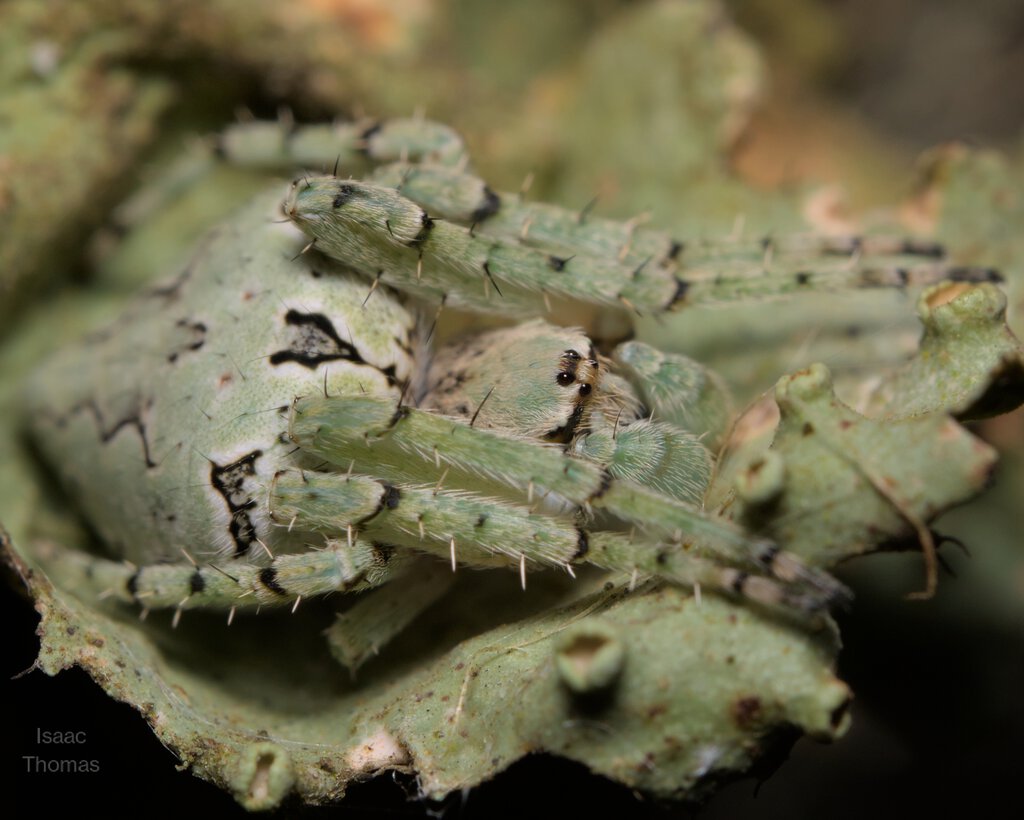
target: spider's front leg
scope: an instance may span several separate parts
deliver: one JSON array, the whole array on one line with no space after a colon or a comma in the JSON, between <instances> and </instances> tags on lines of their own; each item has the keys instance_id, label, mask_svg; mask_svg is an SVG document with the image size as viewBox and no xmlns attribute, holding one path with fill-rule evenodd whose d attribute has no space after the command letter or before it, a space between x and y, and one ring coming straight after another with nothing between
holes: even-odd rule
<instances>
[{"instance_id":1,"label":"spider's front leg","mask_svg":"<svg viewBox=\"0 0 1024 820\"><path fill-rule=\"evenodd\" d=\"M635 241L660 250L636 264L630 260L634 231L608 228L606 233L625 242L617 256L590 252L593 241L580 242L579 251L566 256L575 230L566 224L568 212L555 208L549 233L510 235L504 221L492 233L485 227L501 213L501 199L481 185L480 224L465 226L435 218L423 207L394 188L328 176L296 180L284 204L284 214L309 236L317 250L342 261L374 280L432 302L443 301L469 310L507 315L539 315L552 310L551 298L650 315L698 304L714 304L841 288L901 288L947 280L971 282L1001 281L1001 275L990 269L947 265L941 246L882 237L856 237L839 240L799 237L785 241L766 238L755 243L709 243L681 258L684 246L657 232L646 232ZM523 219L528 226L533 211L553 215L533 205ZM560 239L554 232L563 228L568 232ZM455 216L466 218L461 207Z\"/></svg>"}]
</instances>

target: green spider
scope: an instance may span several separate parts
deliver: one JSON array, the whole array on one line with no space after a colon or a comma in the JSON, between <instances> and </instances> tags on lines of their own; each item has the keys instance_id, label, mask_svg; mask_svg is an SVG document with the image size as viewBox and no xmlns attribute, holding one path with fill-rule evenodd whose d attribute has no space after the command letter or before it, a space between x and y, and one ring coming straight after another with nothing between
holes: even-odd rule
<instances>
[{"instance_id":1,"label":"green spider","mask_svg":"<svg viewBox=\"0 0 1024 820\"><path fill-rule=\"evenodd\" d=\"M448 589L458 567L511 567L525 588L530 570L588 563L632 576L713 589L800 614L816 614L845 596L834 578L700 505L714 466L707 444L728 425L728 399L720 382L697 363L638 342L609 342L633 313L660 313L692 304L779 295L820 287L901 286L950 278L976 282L994 278L988 270L948 268L934 245L897 240L804 238L731 247L689 246L669 235L496 193L467 171L460 140L445 128L415 120L285 131L276 125L241 125L218 143L228 159L274 166L384 163L364 182L331 175L295 180L285 198L275 188L209 234L177 278L142 295L114 325L55 357L32 381L27 397L34 439L116 561L47 545L41 552L50 569L80 587L152 609L222 608L297 605L304 598L338 591L376 590L345 612L329 635L335 655L353 670ZM516 323L433 345L441 307L514 319ZM366 613L384 605L392 615L365 635ZM594 334L569 326L587 305Z\"/></svg>"}]
</instances>

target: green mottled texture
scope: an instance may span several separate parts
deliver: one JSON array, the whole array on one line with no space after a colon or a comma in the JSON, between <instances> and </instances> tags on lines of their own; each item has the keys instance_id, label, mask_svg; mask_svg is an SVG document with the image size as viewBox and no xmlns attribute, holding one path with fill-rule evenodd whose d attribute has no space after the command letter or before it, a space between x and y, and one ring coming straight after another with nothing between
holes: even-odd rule
<instances>
[{"instance_id":1,"label":"green mottled texture","mask_svg":"<svg viewBox=\"0 0 1024 820\"><path fill-rule=\"evenodd\" d=\"M426 488L402 488L400 501L393 510L385 507L378 513L379 500L362 508L352 501L353 489L366 483L380 491L381 485L373 480L336 474L303 476L288 474L278 478L271 501L275 515L285 522L294 518L315 531L337 532L341 521L359 521L373 516L360 530L360 534L370 540L435 554L442 559L449 559L451 538L457 542L459 561L482 566L507 564L509 559L518 560L524 544L534 544L530 557L545 565L563 565L572 559L578 548L578 534L572 524L483 497L467 497L462 493ZM422 537L418 528L420 521L425 529ZM476 525L481 517L487 518L484 525Z\"/></svg>"},{"instance_id":2,"label":"green mottled texture","mask_svg":"<svg viewBox=\"0 0 1024 820\"><path fill-rule=\"evenodd\" d=\"M158 80L144 81L124 70L101 71L95 50L86 45L64 53L60 67L47 77L22 76L20 84L0 92L0 209L4 229L0 238L0 321L6 322L30 296L42 292L46 285L66 276L80 262L81 244L119 197L118 186L155 134L155 120L168 105L170 88ZM10 61L17 54L26 62L22 70L27 76L30 42L11 44L10 5L0 12L0 51Z\"/></svg>"},{"instance_id":3,"label":"green mottled texture","mask_svg":"<svg viewBox=\"0 0 1024 820\"><path fill-rule=\"evenodd\" d=\"M448 565L436 561L428 557L422 557L409 563L408 568L390 581L387 586L370 595L361 596L353 605L337 615L333 623L324 633L333 657L344 667L354 672L381 652L383 648L413 624L432 605L448 593L457 578Z\"/></svg>"},{"instance_id":4,"label":"green mottled texture","mask_svg":"<svg viewBox=\"0 0 1024 820\"><path fill-rule=\"evenodd\" d=\"M0 320L48 283L67 277L70 268L81 263L82 245L127 191L147 151L168 134L167 119L187 120L186 130L225 122L224 112L258 88L268 95L292 96L292 102L338 111L377 82L381 73L363 71L369 54L383 61L400 59L416 48L432 14L420 3L397 3L360 17L313 6L286 12L271 0L226 0L153 3L143 0L88 0L59 6L27 0L12 0L0 6L0 196L0 215L5 225L0 244Z\"/></svg>"},{"instance_id":5,"label":"green mottled texture","mask_svg":"<svg viewBox=\"0 0 1024 820\"><path fill-rule=\"evenodd\" d=\"M325 610L314 602L293 619L242 618L204 650L188 650L192 617L209 639L208 615L189 613L176 633L151 622L141 627L113 603L90 612L69 593L54 593L38 574L31 580L45 614L40 665L49 672L74 661L88 667L117 696L144 705L159 734L201 775L230 788L243 804L254 808L278 803L291 787L311 803L337 798L350 778L389 768L414 769L433 796L480 781L529 751L543 749L571 756L630 785L663 795L698 794L712 772L743 770L771 730L788 723L825 738L842 731L847 691L829 672L835 647L830 636L706 594L702 604L682 590L647 586L598 591L604 579L573 583L563 574L534 576L524 597L513 574L475 576L415 618L377 660L365 659L389 631L364 619L376 617L370 609L335 625L334 652L362 673L354 683L328 665L328 649L314 642ZM712 553L741 561L748 544L739 530L700 517L626 481L600 492L600 470L567 462L559 451L510 440L506 456L483 434L413 411L396 421L393 401L366 397L356 372L339 363L325 389L299 368L279 382L265 357L289 341L273 336L283 314L299 308L343 316L363 302L368 285L339 274L312 256L293 260L295 244L267 219L275 192L258 201L206 240L174 287L150 294L110 333L94 335L90 371L70 357L63 377L37 382L38 426L53 412L69 414L50 434L67 476L80 472L79 491L90 508L103 508L86 477L97 469L96 454L85 442L104 432L108 407L88 404L99 378L126 366L151 371L131 390L96 393L136 408L156 446L147 469L140 437L128 425L103 450L108 473L128 482L170 481L152 499L161 511L187 485L199 498L208 492L209 457L223 464L258 446L273 463L256 477L265 483L292 454L274 447L286 424L278 410L306 385L310 393L296 405L289 433L307 451L347 465L353 455L386 476L404 476L403 445L455 463L482 448L473 459L524 484L545 471L544 485L664 531L709 536ZM834 400L823 367L782 379L777 394L783 417L774 438L767 487L747 488L729 514L823 566L907 534L909 521L922 521L979 490L992 463L992 452L941 413L898 421L865 419ZM202 502L154 534L166 543L131 543L126 526L151 512L117 512L97 526L138 560L188 544L200 549L218 520ZM363 355L384 363L399 354L388 346L407 320L383 295L367 305L383 314L368 322L362 308L345 319ZM979 286L958 296L966 308L953 315L968 323L980 311L998 324L999 309L990 286ZM597 736L573 720L577 696L598 696L609 732ZM617 567L639 564L613 536L593 539L594 561ZM560 632L572 625L595 650L590 667L567 658ZM160 389L166 371L196 366L197 390L187 397ZM666 553L666 576L714 582L710 568ZM287 652L286 673L267 676L265 655L247 648L252 641ZM319 451L319 443L346 429L353 452ZM231 728L194 732L218 714L231 715ZM283 529L262 534L277 552L289 542ZM370 622L365 640L344 640L344 629ZM477 733L494 738L486 759L474 752ZM969 364L971 345L986 347L990 333L963 337ZM247 699L241 680L261 680L258 700ZM983 357L973 384L991 377L991 357ZM317 288L288 295L314 269ZM129 658L142 677L120 671L116 657ZM234 373L240 361L245 380L205 378ZM328 306L334 287L353 291ZM516 710L493 710L511 697L520 705ZM602 628L609 645L601 649L592 640ZM602 625L586 631L589 615L600 614ZM271 735L251 745L255 725ZM315 505L296 502L296 515L311 513ZM242 436L223 457L215 447ZM253 406L267 410L241 428ZM243 302L245 316L264 319L237 326ZM727 460L718 486L736 472ZM65 618L83 626L68 637ZM206 354L197 357L194 343L202 337ZM100 636L108 658L88 636ZM223 359L223 373L205 366Z\"/></svg>"},{"instance_id":6,"label":"green mottled texture","mask_svg":"<svg viewBox=\"0 0 1024 820\"><path fill-rule=\"evenodd\" d=\"M733 480L740 485L738 500L723 499L732 516L776 539L815 563L830 565L856 554L877 550L882 545L918 535L917 529L952 505L981 491L987 482L995 460L996 452L942 413L880 421L861 416L834 397L829 371L820 364L781 379L774 392L781 416L772 439L771 428L764 424L750 440L740 442L739 449L719 474L719 485L710 492L721 500ZM769 441L774 457L766 463L760 449Z\"/></svg>"},{"instance_id":7,"label":"green mottled texture","mask_svg":"<svg viewBox=\"0 0 1024 820\"><path fill-rule=\"evenodd\" d=\"M1024 348L1006 325L1006 294L992 285L969 287L952 283L927 289L919 299L918 310L924 329L917 355L886 379L871 395L865 411L873 417L904 418L936 412L949 412L960 418L972 419L983 418L1009 411L1021 403L1022 376L1024 372Z\"/></svg>"},{"instance_id":8,"label":"green mottled texture","mask_svg":"<svg viewBox=\"0 0 1024 820\"><path fill-rule=\"evenodd\" d=\"M662 2L639 4L624 13L616 24L591 41L579 68L587 81L564 110L563 118L572 124L561 134L566 149L575 159L558 186L559 200L584 203L597 193L594 180L601 180L620 214L624 208L652 209L660 223L669 218L692 237L708 230L727 232L736 214L777 210L775 199L751 196L751 191L735 181L715 158L726 153L740 134L764 81L760 57L752 43L729 22L718 3ZM656 191L649 187L633 191L636 180L658 181Z\"/></svg>"},{"instance_id":9,"label":"green mottled texture","mask_svg":"<svg viewBox=\"0 0 1024 820\"><path fill-rule=\"evenodd\" d=\"M1003 269L1007 276L1010 327L1020 335L1024 330L1024 194L1024 157L1009 158L991 151L974 151L961 146L951 146L930 152L922 166L918 194L915 201L923 216L933 221L936 233L948 242L956 258L964 262L984 260Z\"/></svg>"},{"instance_id":10,"label":"green mottled texture","mask_svg":"<svg viewBox=\"0 0 1024 820\"><path fill-rule=\"evenodd\" d=\"M433 797L483 780L529 751L544 749L567 755L639 788L666 795L697 794L720 775L748 767L765 737L784 724L827 738L843 731L847 689L829 671L836 647L832 635L716 599L707 591L702 606L684 591L613 580L614 593L603 591L604 577L574 583L565 572L532 577L525 596L515 574L474 575L424 615L402 614L412 625L376 662L364 658L388 630L371 626L361 643L334 638L334 651L363 670L356 682L348 682L317 641L325 608L306 602L309 614L286 620L245 618L194 654L187 648L197 628L209 639L209 615L189 611L177 631L165 631L155 616L143 626L111 600L91 611L73 597L89 587L75 582L75 561L53 564L58 593L38 573L30 579L45 617L40 664L48 673L74 662L87 667L117 696L142 705L158 733L198 774L226 786L249 808L275 805L292 788L311 803L339 797L348 779L388 768L413 769ZM302 241L275 223L273 207L282 194L277 189L258 199L203 240L174 280L147 291L119 320L58 357L17 401L28 402L41 449L62 471L64 485L92 517L96 530L113 549L139 563L194 552L201 561L227 542L222 493L255 498L252 523L262 543L279 555L310 538L312 505L298 503L299 528L269 525L263 498L282 467L300 466L302 455L280 437L289 430L288 407L301 394L289 435L305 446L300 420L310 424L311 408L350 396L344 417L316 421L315 432L384 430L394 423L395 392L379 371L344 359L344 343L378 368L395 365L403 378L410 317L384 292L367 302L368 285L313 254L296 258ZM476 461L526 484L543 468L568 495L656 522L662 531L705 530L738 560L744 557L745 534L625 481L604 488L600 469L580 464L582 481L564 471L572 463L558 450L512 440L517 461L501 457L483 432L463 427L464 446L449 422L413 412L410 443L448 458L465 455L471 442L483 448ZM557 669L554 639L564 626L583 624L592 612L615 626L629 659L608 648L575 688L602 690L602 721L616 729L603 741L573 717L579 708ZM142 572L111 562L96 564L93 582L158 606L175 605L179 578L195 574L168 564ZM300 556L277 557L272 586L251 566L236 575L255 603L274 603L274 588L323 578L332 559L326 550L311 554L325 566L292 565ZM655 566L653 553L616 552L628 539L611 533L593 541L597 561L615 566ZM384 476L409 474L402 453L363 444L365 463ZM666 557L666 575L721 585L712 565L692 565L682 553ZM223 607L234 569L226 563L215 584L210 573L193 603ZM280 354L309 346L335 358L322 376ZM78 539L16 516L19 533L76 546ZM300 331L292 314L329 316L337 339ZM406 515L451 516L428 488L421 508L409 493ZM466 502L446 527L477 528L480 511ZM556 564L576 556L579 534L569 526ZM266 646L289 672L266 675ZM475 733L496 739L482 758L471 741ZM221 469L230 463L237 486L224 491ZM448 706L434 711L419 705L429 692ZM755 660L766 650L787 660L771 667ZM57 554L41 541L30 562ZM161 521L143 537L136 521ZM520 709L492 709L514 695ZM354 411L362 401L370 415L363 420ZM415 522L401 524L415 540Z\"/></svg>"},{"instance_id":11,"label":"green mottled texture","mask_svg":"<svg viewBox=\"0 0 1024 820\"><path fill-rule=\"evenodd\" d=\"M337 400L309 396L296 403L291 438L306 452L340 466L355 462L357 467L399 481L406 473L418 474L438 460L468 486L483 489L492 484L521 492L530 487L550 491L574 504L605 511L636 527L649 529L653 536L674 543L667 552L683 552L690 548L728 562L750 563L758 548L758 538L721 519L703 514L699 507L662 495L650 487L625 479L609 480L599 464L572 457L557 448L539 446L536 442L482 430L420 410L405 408L397 419L392 404L386 400L359 396ZM660 561L668 559L657 549L641 550L626 559L600 565L657 574Z\"/></svg>"}]
</instances>

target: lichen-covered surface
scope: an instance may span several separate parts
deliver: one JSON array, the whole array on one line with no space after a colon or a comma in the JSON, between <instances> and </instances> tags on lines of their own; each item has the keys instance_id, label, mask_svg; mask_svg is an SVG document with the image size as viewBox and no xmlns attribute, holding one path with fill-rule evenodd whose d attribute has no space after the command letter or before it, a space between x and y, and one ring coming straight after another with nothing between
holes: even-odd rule
<instances>
[{"instance_id":1,"label":"lichen-covered surface","mask_svg":"<svg viewBox=\"0 0 1024 820\"><path fill-rule=\"evenodd\" d=\"M349 779L392 769L417 772L423 793L435 798L482 781L525 754L545 750L579 760L593 769L639 789L665 796L693 796L704 777L751 765L769 729L789 722L823 739L845 729L849 690L830 672L836 637L828 630L809 640L804 632L707 597L699 608L691 595L670 588L604 589L604 579L570 585L540 580L526 597L508 577L463 579L445 607L435 609L404 634L381 661L365 667L354 682L330 659L319 633L329 622L329 611L238 619L229 630L220 617L200 616L171 631L166 623L141 626L130 612L96 610L32 572L30 580L43 616L40 667L50 674L78 662L115 696L136 704L168 746L198 774L227 788L249 809L275 805L293 789L307 802L339 799ZM575 647L558 641L571 628L579 644L577 664L591 663L584 639L591 621L603 640L618 642L625 657L620 674L606 686L580 695L564 683L557 660Z\"/></svg>"},{"instance_id":2,"label":"lichen-covered surface","mask_svg":"<svg viewBox=\"0 0 1024 820\"><path fill-rule=\"evenodd\" d=\"M79 599L41 572L33 542L91 547L88 535L24 444L18 424L22 382L43 352L117 314L126 281L166 272L138 270L144 255L92 234L130 187L165 123L168 134L204 128L226 119L194 102L199 80L173 67L225 66L223 86L209 106L232 106L244 99L287 101L300 111L338 110L358 98L375 112L404 114L415 99L434 99L441 113L458 111L459 100L440 101L460 66L435 65L429 70L431 96L397 79L426 64L431 43L456 40L463 64L493 64L493 73L462 86L479 105L464 120L471 144L485 145L483 167L514 189L525 171L547 199L581 205L598 189L623 216L653 207L658 222L684 234L723 236L744 216L743 232L894 226L946 242L955 261L998 267L1006 276L1010 326L1021 332L1024 188L1019 162L958 147L935 152L924 165L916 194L901 209L861 221L802 191L756 192L735 180L727 161L765 77L754 46L710 3L646 3L609 15L594 36L570 13L533 42L540 68L517 107L485 108L495 89L518 90L525 82L511 59L486 49L478 36L459 40L434 6L420 3L379 21L361 3L299 3L282 21L280 4L139 4L146 13L121 11L125 4L76 3L76 14L41 20L38 3L6 3L0 14L4 58L0 110L13 125L0 132L0 212L11 227L0 237L0 312L7 323L0 352L0 519L7 558L27 585L41 614L39 667L49 674L81 665L112 696L131 704L192 772L223 787L248 809L277 805L289 793L314 803L340 799L349 781L389 770L416 772L421 790L435 798L494 776L517 758L542 749L585 763L591 769L652 795L692 798L746 768L793 726L824 740L847 731L850 691L834 672L839 640L832 624L816 630L706 593L699 603L688 590L647 584L629 592L628 579L582 576L576 583L542 574L530 581L528 596L509 573L468 575L353 681L331 658L320 632L331 623L334 601L303 606L297 614L241 615L229 629L221 615L187 616L177 630L156 614L140 623L132 609ZM997 625L1001 635L1024 614L1006 582L1021 570L1015 497L1024 483L1020 414L967 428L960 423L1012 409L1021 400L1021 347L1007 329L1001 291L988 285L940 289L914 306L901 294L829 294L795 301L689 312L668 321L641 322L641 338L686 353L722 372L743 405L778 381L774 394L752 406L736 427L709 499L821 565L891 545L936 548L929 527L934 515L983 491L996 465L996 445L1009 453L995 474L995 488L958 514L973 549L993 556L969 583L939 603L938 626ZM873 556L857 562L866 589L884 589L894 599L930 584L932 562L890 579ZM92 287L33 301L45 284L88 269ZM189 239L168 242L167 257L185 253ZM486 23L517 28L515 11ZM244 197L264 183L238 179ZM182 203L195 214L201 193ZM235 190L216 177L209 190ZM212 220L231 202L209 207ZM890 606L887 617L914 618Z\"/></svg>"}]
</instances>

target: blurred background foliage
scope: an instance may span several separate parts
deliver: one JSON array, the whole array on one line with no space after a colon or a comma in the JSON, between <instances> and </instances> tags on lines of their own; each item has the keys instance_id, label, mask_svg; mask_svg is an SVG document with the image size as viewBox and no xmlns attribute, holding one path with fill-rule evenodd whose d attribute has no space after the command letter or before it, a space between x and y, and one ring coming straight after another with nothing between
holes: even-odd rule
<instances>
[{"instance_id":1,"label":"blurred background foliage","mask_svg":"<svg viewBox=\"0 0 1024 820\"><path fill-rule=\"evenodd\" d=\"M1021 336L1023 290L1024 5L1012 0L745 0L579 0L575 2L472 0L298 0L289 4L264 0L81 0L65 3L5 0L0 15L0 342L32 321L27 307L61 282L128 288L107 256L101 229L115 206L193 135L216 130L242 112L310 121L337 114L406 115L418 109L464 133L479 171L497 188L515 190L532 175L531 195L580 207L596 196L600 213L627 218L641 212L685 236L722 236L732 231L849 230L882 226L940 235L958 260L1001 266L1009 279L1010 324ZM918 587L921 561L915 553L874 556L843 573L858 593L853 610L839 617L845 644L839 674L857 693L852 731L828 749L804 741L754 800L750 782L729 786L699 817L858 816L881 807L950 812L1000 798L1021 809L1024 664L1024 416L1019 412L971 427L1004 454L993 487L981 500L940 520L938 529L967 543L973 558L945 550L959 578L944 578L933 601L908 603L902 595ZM772 308L776 343L759 351L741 333L765 316L764 306L682 317L641 330L648 339L707 359L726 372L745 400L757 395L780 373L815 357L811 336L828 362L828 314L858 324L857 361L890 362L917 336L909 303L885 297L859 305L831 297ZM653 806L560 762L529 760L469 796L462 812L511 805L556 784L568 807L599 806L673 817L682 808ZM83 680L45 682L51 703L112 710L100 720L116 720L125 707L101 705ZM353 794L355 803L419 813L395 787L379 782ZM193 234L237 201L238 189L218 184L227 195L181 231ZM34 616L20 601L11 605L20 635L29 635ZM212 788L179 774L171 786L219 799ZM129 760L154 739L142 725ZM15 650L20 669L34 657L30 643Z\"/></svg>"}]
</instances>

